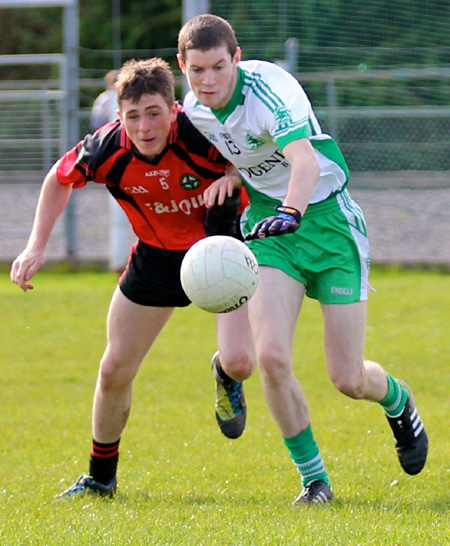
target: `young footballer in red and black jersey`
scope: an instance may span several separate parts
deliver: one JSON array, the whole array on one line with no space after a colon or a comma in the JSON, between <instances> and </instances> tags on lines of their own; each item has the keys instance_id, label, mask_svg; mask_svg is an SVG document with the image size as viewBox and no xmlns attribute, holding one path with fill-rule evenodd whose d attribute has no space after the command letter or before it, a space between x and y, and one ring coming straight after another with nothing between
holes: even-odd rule
<instances>
[{"instance_id":1,"label":"young footballer in red and black jersey","mask_svg":"<svg viewBox=\"0 0 450 546\"><path fill-rule=\"evenodd\" d=\"M104 184L125 211L138 238L132 249L129 261L111 301L107 322L107 346L102 358L94 396L92 427L93 440L88 474L84 474L60 496L78 495L87 492L112 496L116 489L120 437L126 425L131 406L133 381L144 358L175 308L187 306L190 302L181 287L180 270L183 257L193 243L211 233L238 235L238 210L242 203L234 188L239 175L193 126L175 101L173 75L167 63L158 58L145 61L129 61L123 66L116 83L119 104L118 121L109 123L85 138L61 157L45 178L41 192L31 234L26 248L11 265L11 279L25 291L33 288L30 280L44 263L44 252L56 220L66 207L73 188L83 187L88 181ZM250 336L246 307L233 312L216 317L218 347L222 358L235 362L236 378L226 377L227 389L219 393L218 405L233 408L228 425L238 422L241 433L245 424L245 403L240 382L251 374L254 360L252 348L240 341ZM215 181L224 179L226 189L214 207L207 210L203 198L204 191Z\"/></svg>"}]
</instances>

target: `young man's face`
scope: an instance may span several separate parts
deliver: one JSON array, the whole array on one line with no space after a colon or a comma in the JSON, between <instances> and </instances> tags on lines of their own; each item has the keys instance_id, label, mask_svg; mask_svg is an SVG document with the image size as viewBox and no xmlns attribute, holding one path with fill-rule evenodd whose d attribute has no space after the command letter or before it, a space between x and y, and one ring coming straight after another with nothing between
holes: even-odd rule
<instances>
[{"instance_id":1,"label":"young man's face","mask_svg":"<svg viewBox=\"0 0 450 546\"><path fill-rule=\"evenodd\" d=\"M221 109L228 103L231 98L235 88L237 79L237 65L240 59L240 50L238 49L232 58L225 45L220 47L207 50L192 49L186 50L186 57L185 61L178 57L180 67L187 78L191 89L200 103L206 106L216 109Z\"/></svg>"},{"instance_id":2,"label":"young man's face","mask_svg":"<svg viewBox=\"0 0 450 546\"><path fill-rule=\"evenodd\" d=\"M137 151L149 159L154 159L157 155L161 153L167 144L171 128L171 124L175 121L177 113L177 108L175 102L171 108L169 108L164 98L159 94L143 94L137 103L129 100L121 100L120 105L119 116L127 134L133 143Z\"/></svg>"}]
</instances>

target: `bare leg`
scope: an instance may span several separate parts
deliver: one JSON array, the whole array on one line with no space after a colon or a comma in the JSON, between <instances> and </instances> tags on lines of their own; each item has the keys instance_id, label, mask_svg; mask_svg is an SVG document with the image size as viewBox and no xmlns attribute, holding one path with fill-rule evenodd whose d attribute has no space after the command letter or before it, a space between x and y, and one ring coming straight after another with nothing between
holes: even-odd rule
<instances>
[{"instance_id":1,"label":"bare leg","mask_svg":"<svg viewBox=\"0 0 450 546\"><path fill-rule=\"evenodd\" d=\"M246 379L253 373L256 364L255 359L255 354L248 316L248 306L247 305L230 313L220 314L216 315L217 337L220 356L220 365L227 375L236 381L242 381Z\"/></svg>"},{"instance_id":2,"label":"bare leg","mask_svg":"<svg viewBox=\"0 0 450 546\"><path fill-rule=\"evenodd\" d=\"M349 397L356 399L364 399L379 402L383 401L388 393L388 379L382 367L376 362L364 360L363 355L366 318L366 302L343 305L322 305L325 324L325 350L329 375L337 389ZM419 473L425 465L428 451L428 437L409 390L407 391L390 377L391 387L402 389L397 393L393 392L396 403L395 411L388 405L389 410L394 411L395 416L388 416L388 421L395 438L397 454L401 465L405 472L411 475ZM387 412L385 401L383 405ZM405 391L402 397L401 390Z\"/></svg>"},{"instance_id":3,"label":"bare leg","mask_svg":"<svg viewBox=\"0 0 450 546\"><path fill-rule=\"evenodd\" d=\"M292 345L297 321L305 293L305 286L279 269L268 267L261 267L258 289L250 303L249 316L254 336L256 354L266 401L282 435L284 443L302 478L303 489L293 504L324 502L332 501L333 495L330 488L330 481L310 424L309 409L303 392L293 372L292 355Z\"/></svg>"},{"instance_id":4,"label":"bare leg","mask_svg":"<svg viewBox=\"0 0 450 546\"><path fill-rule=\"evenodd\" d=\"M107 320L107 333L108 343L101 362L94 396L92 429L95 440L101 443L110 443L118 440L126 424L130 410L132 394L132 383L142 361L153 343L173 312L173 308L160 308L137 305L126 298L117 287L112 299Z\"/></svg>"},{"instance_id":5,"label":"bare leg","mask_svg":"<svg viewBox=\"0 0 450 546\"><path fill-rule=\"evenodd\" d=\"M269 267L260 267L260 273L259 284L256 292L249 304L249 315L254 337L258 365L260 370L263 388L269 408L281 432L284 437L292 437L304 430L309 424L309 412L306 400L302 390L293 373L292 360L292 346L296 323L304 295L304 285L294 279L278 269Z\"/></svg>"},{"instance_id":6,"label":"bare leg","mask_svg":"<svg viewBox=\"0 0 450 546\"><path fill-rule=\"evenodd\" d=\"M351 304L331 305L321 305L324 318L324 342L328 371L330 378L337 389L344 394L355 399L365 399L379 402L386 396L388 387L385 373L380 365L376 362L364 360L364 350L367 302L363 301Z\"/></svg>"}]
</instances>

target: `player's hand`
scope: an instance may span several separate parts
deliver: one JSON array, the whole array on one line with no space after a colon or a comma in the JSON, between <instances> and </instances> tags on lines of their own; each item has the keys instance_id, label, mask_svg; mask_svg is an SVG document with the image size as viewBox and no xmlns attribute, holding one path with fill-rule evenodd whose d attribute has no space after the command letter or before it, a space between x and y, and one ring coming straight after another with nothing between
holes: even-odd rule
<instances>
[{"instance_id":1,"label":"player's hand","mask_svg":"<svg viewBox=\"0 0 450 546\"><path fill-rule=\"evenodd\" d=\"M11 266L10 275L11 281L18 285L25 292L34 288L34 285L29 281L34 275L43 265L45 260L43 254L28 252L25 250L15 259Z\"/></svg>"},{"instance_id":2,"label":"player's hand","mask_svg":"<svg viewBox=\"0 0 450 546\"><path fill-rule=\"evenodd\" d=\"M236 169L232 169L223 176L212 183L204 192L203 196L206 208L211 208L216 205L223 205L228 196L230 198L233 196L234 190L242 185L242 181L238 171Z\"/></svg>"},{"instance_id":3,"label":"player's hand","mask_svg":"<svg viewBox=\"0 0 450 546\"><path fill-rule=\"evenodd\" d=\"M257 223L250 232L246 235L244 240L248 241L249 240L258 239L281 235L295 232L299 229L301 222L301 214L296 208L279 205L275 209L279 214L264 219Z\"/></svg>"}]
</instances>

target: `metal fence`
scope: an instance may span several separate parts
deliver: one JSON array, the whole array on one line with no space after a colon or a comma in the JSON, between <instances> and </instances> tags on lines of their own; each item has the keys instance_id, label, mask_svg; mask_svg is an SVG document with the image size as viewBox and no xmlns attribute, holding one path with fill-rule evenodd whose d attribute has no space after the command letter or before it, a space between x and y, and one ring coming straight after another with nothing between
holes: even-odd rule
<instances>
[{"instance_id":1,"label":"metal fence","mask_svg":"<svg viewBox=\"0 0 450 546\"><path fill-rule=\"evenodd\" d=\"M450 146L448 136L450 132L450 106L421 105L415 108L402 106L349 108L340 105L339 97L322 90L328 84L309 74L304 84L314 103L320 102L316 111L324 129L336 137L347 159L352 175L351 188L368 216L374 262L435 263L450 263ZM47 169L61 155L60 138L62 96L58 90L0 90L0 107L1 113L0 144L0 261L11 260L23 249L30 230L40 184ZM106 192L93 183L89 188L77 192L74 226L78 232L76 256L82 260L108 261L109 209ZM67 228L60 221L50 242L48 253L49 259L64 259L67 255ZM90 108L78 111L79 138L89 131ZM130 230L127 236L131 244L134 237Z\"/></svg>"},{"instance_id":2,"label":"metal fence","mask_svg":"<svg viewBox=\"0 0 450 546\"><path fill-rule=\"evenodd\" d=\"M369 107L351 108L331 106L317 108L316 112L324 130L332 135L338 142L353 173L373 172L388 173L400 171L430 172L448 173L450 169L450 148L448 136L450 132L450 106L392 107ZM61 146L62 91L52 90L0 91L0 109L2 113L0 129L0 183L4 184L24 177L25 181L40 182L43 175L64 150ZM89 124L90 109L85 108L78 112L79 126L79 139L91 130Z\"/></svg>"},{"instance_id":3,"label":"metal fence","mask_svg":"<svg viewBox=\"0 0 450 546\"><path fill-rule=\"evenodd\" d=\"M339 143L352 172L373 171L377 172L414 171L450 171L449 141L446 136L450 134L450 107L429 106L416 108L407 107L343 108L319 109L318 114L324 130L333 135Z\"/></svg>"},{"instance_id":4,"label":"metal fence","mask_svg":"<svg viewBox=\"0 0 450 546\"><path fill-rule=\"evenodd\" d=\"M35 91L20 91L0 92L0 106L2 113L2 122L0 128L0 170L2 174L2 178L12 171L41 173L47 171L60 154L61 150L61 101L63 97L62 91Z\"/></svg>"}]
</instances>

